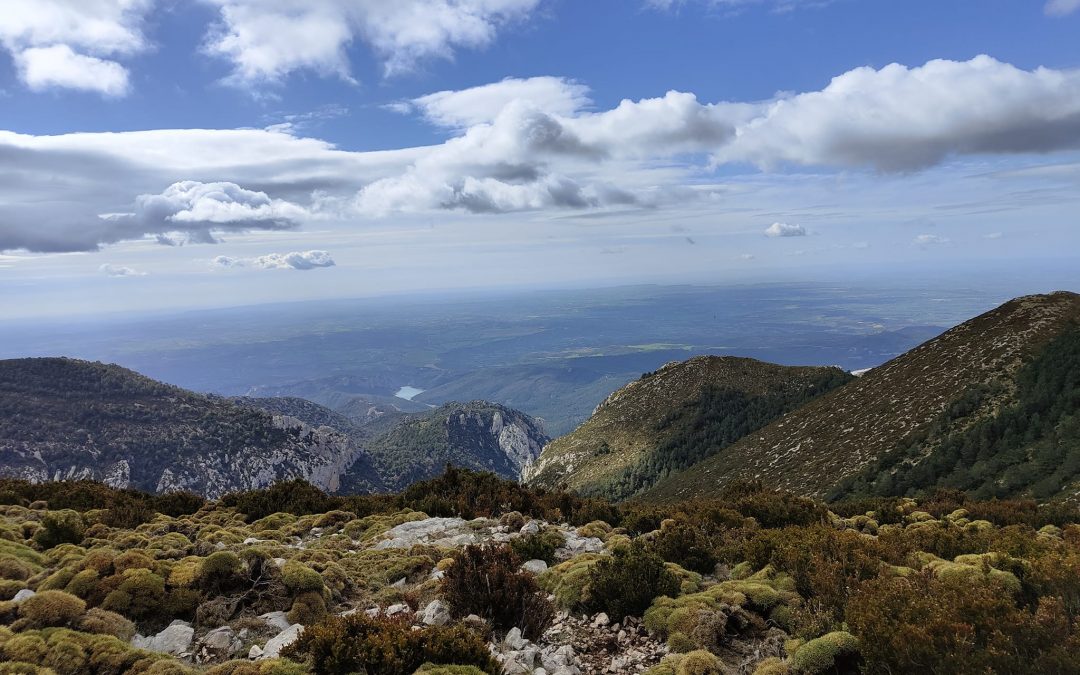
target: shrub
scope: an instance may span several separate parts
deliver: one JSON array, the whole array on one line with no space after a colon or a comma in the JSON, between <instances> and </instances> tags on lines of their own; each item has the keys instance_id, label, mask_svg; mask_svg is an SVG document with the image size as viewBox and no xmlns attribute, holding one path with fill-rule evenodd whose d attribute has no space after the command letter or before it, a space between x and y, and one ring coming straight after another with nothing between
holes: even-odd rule
<instances>
[{"instance_id":1,"label":"shrub","mask_svg":"<svg viewBox=\"0 0 1080 675\"><path fill-rule=\"evenodd\" d=\"M219 594L235 587L240 579L243 566L238 556L230 551L217 551L206 557L199 565L196 580L197 585L204 590L213 594Z\"/></svg>"},{"instance_id":2,"label":"shrub","mask_svg":"<svg viewBox=\"0 0 1080 675\"><path fill-rule=\"evenodd\" d=\"M792 671L799 674L816 675L823 673L857 673L859 662L858 641L851 633L837 631L809 641L798 648L791 660L790 666Z\"/></svg>"},{"instance_id":3,"label":"shrub","mask_svg":"<svg viewBox=\"0 0 1080 675\"><path fill-rule=\"evenodd\" d=\"M78 623L78 629L84 632L90 633L111 635L128 642L135 635L136 629L133 623L119 614L99 608L90 608Z\"/></svg>"},{"instance_id":4,"label":"shrub","mask_svg":"<svg viewBox=\"0 0 1080 675\"><path fill-rule=\"evenodd\" d=\"M723 665L717 656L706 650L698 650L685 654L680 661L676 669L676 675L722 675L723 669Z\"/></svg>"},{"instance_id":5,"label":"shrub","mask_svg":"<svg viewBox=\"0 0 1080 675\"><path fill-rule=\"evenodd\" d=\"M370 675L409 675L426 663L451 663L474 666L487 673L499 673L499 667L490 654L483 638L462 626L434 626L413 630L405 618L369 617L362 612L345 617L331 617L306 629L295 642L284 650L283 656L308 663L313 671L325 675L345 675L362 671Z\"/></svg>"},{"instance_id":6,"label":"shrub","mask_svg":"<svg viewBox=\"0 0 1080 675\"><path fill-rule=\"evenodd\" d=\"M307 566L291 559L282 567L282 580L288 590L294 594L322 590L324 586L323 580L319 573Z\"/></svg>"},{"instance_id":7,"label":"shrub","mask_svg":"<svg viewBox=\"0 0 1080 675\"><path fill-rule=\"evenodd\" d=\"M148 570L142 569L132 569L124 573L118 587L107 595L101 605L102 608L122 614L133 619L140 620L153 617L162 609L163 600L166 596L164 580L159 576Z\"/></svg>"},{"instance_id":8,"label":"shrub","mask_svg":"<svg viewBox=\"0 0 1080 675\"><path fill-rule=\"evenodd\" d=\"M640 616L657 596L676 596L679 590L679 581L673 573L667 569L662 558L650 550L639 540L635 540L630 547L616 549L611 556L600 557L589 571L588 583L589 589L589 602L593 611L606 611L616 622L629 615Z\"/></svg>"},{"instance_id":9,"label":"shrub","mask_svg":"<svg viewBox=\"0 0 1080 675\"><path fill-rule=\"evenodd\" d=\"M288 621L294 624L298 623L306 626L323 619L327 613L326 601L319 592L309 591L300 594L294 600L291 608L287 615Z\"/></svg>"},{"instance_id":10,"label":"shrub","mask_svg":"<svg viewBox=\"0 0 1080 675\"><path fill-rule=\"evenodd\" d=\"M543 560L550 564L554 562L556 550L565 544L565 537L557 528L547 528L536 534L517 537L510 541L510 545L514 552L524 561L536 559Z\"/></svg>"},{"instance_id":11,"label":"shrub","mask_svg":"<svg viewBox=\"0 0 1080 675\"><path fill-rule=\"evenodd\" d=\"M701 528L687 523L673 523L662 528L652 543L654 549L665 561L674 562L687 569L704 574L713 573L717 561L714 551L714 544Z\"/></svg>"},{"instance_id":12,"label":"shrub","mask_svg":"<svg viewBox=\"0 0 1080 675\"><path fill-rule=\"evenodd\" d=\"M81 542L86 528L85 522L80 514L71 510L49 511L42 520L42 527L34 533L33 539L42 549L49 549L64 543L72 543L77 544Z\"/></svg>"},{"instance_id":13,"label":"shrub","mask_svg":"<svg viewBox=\"0 0 1080 675\"><path fill-rule=\"evenodd\" d=\"M533 576L519 569L520 560L507 546L467 546L455 553L452 564L446 572L442 584L442 593L452 614L459 617L475 614L490 621L494 626L504 629L519 627L527 638L535 640L542 634L553 618L554 608L541 593Z\"/></svg>"},{"instance_id":14,"label":"shrub","mask_svg":"<svg viewBox=\"0 0 1080 675\"><path fill-rule=\"evenodd\" d=\"M35 594L20 603L18 612L21 619L25 620L30 627L40 628L47 627L66 626L70 625L80 618L86 610L86 603L80 598L59 590L47 590Z\"/></svg>"}]
</instances>

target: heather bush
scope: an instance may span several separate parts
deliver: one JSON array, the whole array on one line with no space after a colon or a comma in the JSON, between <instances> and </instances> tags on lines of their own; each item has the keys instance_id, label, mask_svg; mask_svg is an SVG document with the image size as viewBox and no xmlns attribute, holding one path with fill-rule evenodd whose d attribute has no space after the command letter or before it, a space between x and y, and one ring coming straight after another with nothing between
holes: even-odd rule
<instances>
[{"instance_id":1,"label":"heather bush","mask_svg":"<svg viewBox=\"0 0 1080 675\"><path fill-rule=\"evenodd\" d=\"M487 674L501 672L481 637L462 626L432 626L413 631L405 619L380 617L372 618L361 612L345 617L331 617L306 629L295 643L286 648L283 655L288 658L307 663L315 672L324 675L345 675L361 672L371 675L411 675L426 662L475 666Z\"/></svg>"},{"instance_id":2,"label":"heather bush","mask_svg":"<svg viewBox=\"0 0 1080 675\"><path fill-rule=\"evenodd\" d=\"M455 553L442 581L441 591L452 615L460 617L475 614L490 621L494 626L506 630L517 626L527 638L535 640L542 634L553 618L554 608L541 592L532 575L519 569L521 561L507 546L467 546Z\"/></svg>"},{"instance_id":3,"label":"heather bush","mask_svg":"<svg viewBox=\"0 0 1080 675\"><path fill-rule=\"evenodd\" d=\"M49 549L65 543L78 543L82 541L86 526L82 516L73 510L49 511L42 519L40 528L33 535L34 542L43 549Z\"/></svg>"},{"instance_id":4,"label":"heather bush","mask_svg":"<svg viewBox=\"0 0 1080 675\"><path fill-rule=\"evenodd\" d=\"M654 598L664 595L673 596L679 592L679 582L675 575L666 567L662 558L652 551L640 540L635 540L631 546L617 549L611 555L599 558L588 571L589 604L592 611L604 611L617 621L628 615L639 616L648 608Z\"/></svg>"},{"instance_id":5,"label":"heather bush","mask_svg":"<svg viewBox=\"0 0 1080 675\"><path fill-rule=\"evenodd\" d=\"M510 545L514 552L523 560L541 559L550 564L555 561L555 551L565 544L565 536L557 528L546 528L535 534L520 536L511 540Z\"/></svg>"}]
</instances>

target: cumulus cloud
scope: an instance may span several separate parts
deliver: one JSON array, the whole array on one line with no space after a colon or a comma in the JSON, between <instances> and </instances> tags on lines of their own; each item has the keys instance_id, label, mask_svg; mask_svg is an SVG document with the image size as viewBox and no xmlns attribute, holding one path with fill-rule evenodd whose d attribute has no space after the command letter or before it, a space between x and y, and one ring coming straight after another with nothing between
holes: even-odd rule
<instances>
[{"instance_id":1,"label":"cumulus cloud","mask_svg":"<svg viewBox=\"0 0 1080 675\"><path fill-rule=\"evenodd\" d=\"M247 267L261 269L287 269L304 271L335 266L335 262L328 252L320 250L311 250L302 252L276 253L250 258L242 258L227 256L217 256L211 261L213 266L221 268L236 268Z\"/></svg>"},{"instance_id":2,"label":"cumulus cloud","mask_svg":"<svg viewBox=\"0 0 1080 675\"><path fill-rule=\"evenodd\" d=\"M293 72L304 70L351 80L347 49L354 40L365 43L382 62L385 73L391 75L411 70L421 61L432 58L451 58L458 48L481 48L492 42L500 29L507 24L528 17L541 0L396 0L392 2L345 0L203 0L219 8L220 20L207 39L205 48L208 53L228 58L235 66L230 81L243 85L277 81Z\"/></svg>"},{"instance_id":3,"label":"cumulus cloud","mask_svg":"<svg viewBox=\"0 0 1080 675\"><path fill-rule=\"evenodd\" d=\"M296 136L296 127L236 130L167 130L123 133L32 136L0 131L0 250L63 251L93 250L104 244L151 235L166 243L214 241L216 232L291 228L313 218L359 219L396 213L453 210L484 214L533 210L654 208L708 197L701 178L723 164L835 166L908 172L962 155L1059 152L1080 147L1080 70L1024 70L982 56L966 62L936 61L914 68L855 69L834 79L826 89L763 102L703 102L691 93L672 91L658 97L623 101L609 110L592 110L584 86L562 78L514 79L456 92L440 92L406 102L409 108L449 131L449 139L434 145L373 152L343 151L324 141Z\"/></svg>"},{"instance_id":4,"label":"cumulus cloud","mask_svg":"<svg viewBox=\"0 0 1080 675\"><path fill-rule=\"evenodd\" d=\"M1048 0L1045 6L1044 10L1047 15L1054 16L1064 16L1072 13L1080 9L1080 0Z\"/></svg>"},{"instance_id":5,"label":"cumulus cloud","mask_svg":"<svg viewBox=\"0 0 1080 675\"><path fill-rule=\"evenodd\" d=\"M534 77L529 79L508 78L496 83L460 90L440 91L413 99L395 109L399 112L418 110L430 121L439 126L450 128L464 128L491 122L512 102L524 102L549 114L568 117L589 105L588 86L567 79L556 77Z\"/></svg>"},{"instance_id":6,"label":"cumulus cloud","mask_svg":"<svg viewBox=\"0 0 1080 675\"><path fill-rule=\"evenodd\" d=\"M949 238L933 234L919 234L914 238L913 243L916 245L924 248L932 246L946 245L952 243Z\"/></svg>"},{"instance_id":7,"label":"cumulus cloud","mask_svg":"<svg viewBox=\"0 0 1080 675\"><path fill-rule=\"evenodd\" d=\"M768 237L773 238L796 237L801 237L806 236L807 232L802 225L776 222L764 230L764 234Z\"/></svg>"},{"instance_id":8,"label":"cumulus cloud","mask_svg":"<svg viewBox=\"0 0 1080 675\"><path fill-rule=\"evenodd\" d=\"M869 166L881 171L906 171L932 166L954 155L1001 153L1043 152L1080 147L1080 71L1039 68L1028 72L984 55L965 62L936 60L913 69L895 63L880 69L858 68L834 78L824 90L786 97L771 103L753 120L740 126L734 140L715 154L717 162L747 161L766 167L787 163L809 165Z\"/></svg>"},{"instance_id":9,"label":"cumulus cloud","mask_svg":"<svg viewBox=\"0 0 1080 675\"><path fill-rule=\"evenodd\" d=\"M153 0L83 0L77 3L66 0L6 0L0 16L0 45L11 54L21 81L35 91L53 88L62 88L97 92L107 96L122 96L130 90L128 69L115 59L131 56L146 49L148 45L142 30L142 23L153 5Z\"/></svg>"},{"instance_id":10,"label":"cumulus cloud","mask_svg":"<svg viewBox=\"0 0 1080 675\"><path fill-rule=\"evenodd\" d=\"M99 272L111 277L134 277L147 276L146 272L136 270L130 267L106 263L99 266Z\"/></svg>"}]
</instances>

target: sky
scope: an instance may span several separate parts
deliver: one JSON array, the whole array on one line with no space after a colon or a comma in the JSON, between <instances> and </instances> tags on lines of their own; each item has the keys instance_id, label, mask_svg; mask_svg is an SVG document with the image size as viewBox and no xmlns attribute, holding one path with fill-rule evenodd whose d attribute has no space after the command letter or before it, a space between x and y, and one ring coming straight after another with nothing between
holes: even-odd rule
<instances>
[{"instance_id":1,"label":"sky","mask_svg":"<svg viewBox=\"0 0 1080 675\"><path fill-rule=\"evenodd\" d=\"M1080 0L240 0L4 0L0 20L0 312L7 320L123 313L464 289L591 287L634 283L735 282L918 277L934 270L963 270L971 284L1038 271L1080 268Z\"/></svg>"}]
</instances>

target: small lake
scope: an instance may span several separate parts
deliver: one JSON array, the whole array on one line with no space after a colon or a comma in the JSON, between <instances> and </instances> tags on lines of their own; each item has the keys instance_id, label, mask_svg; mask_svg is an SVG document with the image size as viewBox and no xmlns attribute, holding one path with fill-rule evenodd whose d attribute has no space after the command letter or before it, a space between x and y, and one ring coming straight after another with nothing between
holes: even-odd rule
<instances>
[{"instance_id":1,"label":"small lake","mask_svg":"<svg viewBox=\"0 0 1080 675\"><path fill-rule=\"evenodd\" d=\"M425 390L410 386L403 386L395 393L395 397L411 401L416 396L423 392Z\"/></svg>"}]
</instances>

